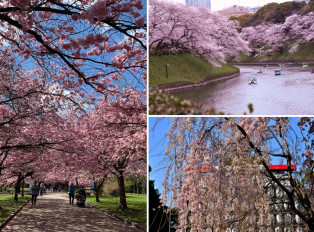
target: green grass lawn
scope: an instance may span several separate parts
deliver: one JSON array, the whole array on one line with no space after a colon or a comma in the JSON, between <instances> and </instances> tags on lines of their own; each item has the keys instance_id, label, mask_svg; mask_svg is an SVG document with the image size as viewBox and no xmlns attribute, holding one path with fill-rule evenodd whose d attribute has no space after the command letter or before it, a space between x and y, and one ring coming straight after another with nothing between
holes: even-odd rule
<instances>
[{"instance_id":1,"label":"green grass lawn","mask_svg":"<svg viewBox=\"0 0 314 232\"><path fill-rule=\"evenodd\" d=\"M206 62L205 61L190 54L183 54L181 55L164 55L158 57L154 55L150 55L149 60L149 81L150 87L158 85L169 84L174 83L185 82L189 82L198 83L210 77L215 77L215 76L232 72L238 71L238 68L230 64L224 64L220 67L215 67ZM166 78L166 64L169 64L168 69L168 78Z\"/></svg>"},{"instance_id":2,"label":"green grass lawn","mask_svg":"<svg viewBox=\"0 0 314 232\"><path fill-rule=\"evenodd\" d=\"M112 214L120 217L132 222L136 223L143 228L146 228L146 213L147 195L145 194L137 194L127 193L126 196L127 204L129 209L125 210L121 210L117 207L119 207L119 197L105 196L101 196L100 199L101 202L99 203L96 202L95 196L88 196L86 202L96 207L106 211Z\"/></svg>"},{"instance_id":3,"label":"green grass lawn","mask_svg":"<svg viewBox=\"0 0 314 232\"><path fill-rule=\"evenodd\" d=\"M13 196L12 194L8 195L9 194L0 194L0 224L1 224L10 216L20 208L27 200L31 198L31 196L30 195L26 195L23 197L22 198L19 194L19 200L18 202L14 201Z\"/></svg>"}]
</instances>

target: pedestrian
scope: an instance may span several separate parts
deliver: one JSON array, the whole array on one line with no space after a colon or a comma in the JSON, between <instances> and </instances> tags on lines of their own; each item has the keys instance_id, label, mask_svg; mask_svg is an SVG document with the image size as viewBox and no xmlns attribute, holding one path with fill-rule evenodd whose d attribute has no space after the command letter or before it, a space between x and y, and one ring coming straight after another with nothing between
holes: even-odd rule
<instances>
[{"instance_id":1,"label":"pedestrian","mask_svg":"<svg viewBox=\"0 0 314 232\"><path fill-rule=\"evenodd\" d=\"M40 185L40 196L43 196L44 189L44 185L43 181Z\"/></svg>"},{"instance_id":2,"label":"pedestrian","mask_svg":"<svg viewBox=\"0 0 314 232\"><path fill-rule=\"evenodd\" d=\"M86 198L86 192L84 186L82 186L79 191L80 197L87 199Z\"/></svg>"},{"instance_id":3,"label":"pedestrian","mask_svg":"<svg viewBox=\"0 0 314 232\"><path fill-rule=\"evenodd\" d=\"M74 204L74 193L76 189L76 188L73 183L74 182L70 182L69 184L68 193L69 191L69 196L70 204Z\"/></svg>"},{"instance_id":4,"label":"pedestrian","mask_svg":"<svg viewBox=\"0 0 314 232\"><path fill-rule=\"evenodd\" d=\"M39 193L39 187L37 181L34 181L34 183L32 187L31 186L32 200L32 205L36 205L36 200Z\"/></svg>"}]
</instances>

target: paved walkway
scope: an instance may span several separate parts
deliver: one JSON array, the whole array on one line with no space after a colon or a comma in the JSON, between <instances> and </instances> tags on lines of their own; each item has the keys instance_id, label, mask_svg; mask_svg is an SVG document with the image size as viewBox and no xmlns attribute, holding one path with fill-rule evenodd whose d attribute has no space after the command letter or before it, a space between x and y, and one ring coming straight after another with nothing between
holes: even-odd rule
<instances>
[{"instance_id":1,"label":"paved walkway","mask_svg":"<svg viewBox=\"0 0 314 232\"><path fill-rule=\"evenodd\" d=\"M36 206L32 206L30 202L26 205L13 221L11 221L7 227L3 230L4 232L17 231L21 232L24 231L40 232L61 231L65 232L82 231L86 232L87 231L96 232L100 231L107 232L111 231L124 232L139 232L139 230L126 224L95 209L90 207L82 208L69 204L68 195L65 193L49 193L43 196L38 196Z\"/></svg>"}]
</instances>

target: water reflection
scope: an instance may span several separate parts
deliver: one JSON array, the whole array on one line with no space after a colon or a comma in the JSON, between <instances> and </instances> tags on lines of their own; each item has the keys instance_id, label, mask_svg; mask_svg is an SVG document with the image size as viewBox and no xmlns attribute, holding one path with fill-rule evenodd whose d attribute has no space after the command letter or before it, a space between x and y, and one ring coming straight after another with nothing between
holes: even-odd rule
<instances>
[{"instance_id":1,"label":"water reflection","mask_svg":"<svg viewBox=\"0 0 314 232\"><path fill-rule=\"evenodd\" d=\"M282 76L274 76L274 69L279 66L270 66L265 68L261 66L238 66L241 71L241 75L231 79L212 83L207 86L203 86L195 88L180 90L171 93L185 99L189 99L194 102L202 102L205 109L214 107L217 111L221 111L227 114L239 115L244 113L248 113L248 104L252 102L254 110L252 114L259 115L298 115L313 114L312 108L314 101L314 74L309 72L314 67L303 68L298 66L281 69ZM248 85L248 78L252 76L257 76L257 84ZM258 73L261 69L262 73Z\"/></svg>"}]
</instances>

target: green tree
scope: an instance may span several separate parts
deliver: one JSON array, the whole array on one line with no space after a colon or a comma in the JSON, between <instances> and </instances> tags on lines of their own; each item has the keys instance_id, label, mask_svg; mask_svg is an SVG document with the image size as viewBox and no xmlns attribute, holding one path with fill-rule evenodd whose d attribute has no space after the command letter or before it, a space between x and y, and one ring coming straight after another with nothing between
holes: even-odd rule
<instances>
[{"instance_id":1,"label":"green tree","mask_svg":"<svg viewBox=\"0 0 314 232\"><path fill-rule=\"evenodd\" d=\"M169 222L168 220L166 210L167 212L167 207L165 206L161 206L160 199L160 194L158 190L154 188L154 180L149 180L149 231L152 232L161 232L165 231L165 232L169 231ZM150 166L149 167L149 173L152 170Z\"/></svg>"}]
</instances>

